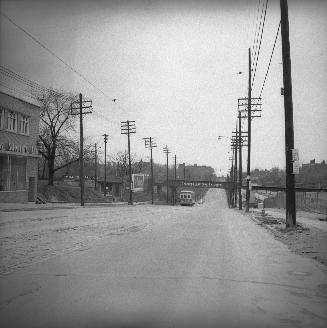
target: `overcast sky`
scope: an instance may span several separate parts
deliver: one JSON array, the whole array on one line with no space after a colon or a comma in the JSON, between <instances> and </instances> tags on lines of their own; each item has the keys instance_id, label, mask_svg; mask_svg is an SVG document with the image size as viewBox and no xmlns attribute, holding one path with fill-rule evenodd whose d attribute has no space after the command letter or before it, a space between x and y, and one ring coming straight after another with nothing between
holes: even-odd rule
<instances>
[{"instance_id":1,"label":"overcast sky","mask_svg":"<svg viewBox=\"0 0 327 328\"><path fill-rule=\"evenodd\" d=\"M1 1L1 11L45 45L98 88L101 92L85 81L1 15L1 64L19 74L42 85L77 93L81 92L93 101L94 113L85 117L85 136L102 146L104 133L109 134L109 156L127 147L127 137L120 134L120 121L136 120L137 133L132 136L132 151L146 161L150 152L144 149L143 137L153 136L157 141L158 147L154 152L154 161L165 163L165 157L161 149L167 144L172 153L169 160L176 153L178 163L209 165L215 168L217 174L225 174L229 164L229 141L226 137L218 142L218 135L230 137L235 128L237 113L237 98L247 96L248 66L248 48L252 47L256 29L257 16L264 4L264 0L247 1L23 1ZM327 64L327 1L289 1L290 36L293 88L295 146L299 150L301 162L327 160ZM262 117L253 120L252 154L251 161L252 168L285 167L284 144L284 115L283 98L280 93L282 77L281 39L279 35L269 74L262 96ZM280 18L279 0L269 0L261 48L253 90L254 98L259 95L269 60ZM0 74L2 83L13 87L14 81L5 80ZM15 89L22 89L23 85L16 85Z\"/></svg>"}]
</instances>

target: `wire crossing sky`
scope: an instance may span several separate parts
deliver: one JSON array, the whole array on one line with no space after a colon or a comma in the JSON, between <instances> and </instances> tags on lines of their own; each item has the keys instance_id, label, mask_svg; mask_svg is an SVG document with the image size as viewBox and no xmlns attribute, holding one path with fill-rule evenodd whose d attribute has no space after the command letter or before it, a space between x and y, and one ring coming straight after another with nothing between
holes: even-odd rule
<instances>
[{"instance_id":1,"label":"wire crossing sky","mask_svg":"<svg viewBox=\"0 0 327 328\"><path fill-rule=\"evenodd\" d=\"M231 136L235 123L237 111L237 98L247 97L248 48L252 48L255 77L253 81L253 98L262 93L262 118L253 121L251 166L261 168L284 167L284 116L283 99L280 91L282 87L282 64L280 34L276 33L280 20L279 0L227 1L50 1L1 1L0 9L12 22L1 16L1 34L0 81L1 89L13 92L25 92L29 80L44 88L52 87L69 92L80 93L93 102L94 113L85 121L85 136L94 142L103 143L101 135L109 134L108 151L110 159L117 152L126 148L126 141L120 134L120 121L135 120L138 127L137 133L131 137L132 152L147 161L150 154L144 149L143 138L150 135L156 138L159 149L167 144L180 161L188 164L209 165L215 168L217 174L226 174L229 164L229 143L227 138L218 141L218 135ZM299 149L300 159L304 163L315 158L317 162L327 159L327 114L325 108L327 101L326 81L327 27L325 16L327 5L325 1L303 1L289 0L290 35L293 88L295 146ZM166 159L162 153L154 151L154 161L164 163Z\"/></svg>"}]
</instances>

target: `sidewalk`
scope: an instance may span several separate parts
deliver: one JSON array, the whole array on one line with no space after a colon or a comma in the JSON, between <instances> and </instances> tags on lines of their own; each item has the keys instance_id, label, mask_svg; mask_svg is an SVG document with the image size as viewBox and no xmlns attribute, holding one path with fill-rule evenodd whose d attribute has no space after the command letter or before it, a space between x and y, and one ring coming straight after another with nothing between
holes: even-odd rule
<instances>
[{"instance_id":1,"label":"sidewalk","mask_svg":"<svg viewBox=\"0 0 327 328\"><path fill-rule=\"evenodd\" d=\"M327 231L327 215L319 213L303 211L297 211L296 214L296 221L302 225L309 228L314 227L321 230ZM286 214L285 209L270 208L266 208L265 213L269 216L271 216L280 220L284 223L285 223ZM251 212L253 212L257 215L260 215L262 210L260 209L251 209Z\"/></svg>"},{"instance_id":2,"label":"sidewalk","mask_svg":"<svg viewBox=\"0 0 327 328\"><path fill-rule=\"evenodd\" d=\"M45 210L67 209L71 209L81 207L80 203L55 203L37 204L33 202L29 202L27 203L0 203L0 212L9 212L22 211ZM111 207L127 205L127 202L115 202L113 203L85 203L84 207L93 207L97 206L102 207ZM137 205L137 203L134 204Z\"/></svg>"},{"instance_id":3,"label":"sidewalk","mask_svg":"<svg viewBox=\"0 0 327 328\"><path fill-rule=\"evenodd\" d=\"M286 216L285 209L279 209L269 208L265 209L264 216L261 209L250 209L250 213L243 213L249 216L254 222L268 230L274 235L274 237L286 245L292 251L296 253L310 258L317 261L326 266L327 266L327 227L326 214L322 214L310 212L298 211L297 214L297 224L295 228L286 228L285 221Z\"/></svg>"}]
</instances>

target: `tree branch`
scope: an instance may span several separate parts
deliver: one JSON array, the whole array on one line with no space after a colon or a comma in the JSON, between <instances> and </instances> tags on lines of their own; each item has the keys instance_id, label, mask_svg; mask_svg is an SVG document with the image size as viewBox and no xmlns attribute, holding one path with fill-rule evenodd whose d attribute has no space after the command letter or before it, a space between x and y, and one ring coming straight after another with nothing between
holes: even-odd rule
<instances>
[{"instance_id":1,"label":"tree branch","mask_svg":"<svg viewBox=\"0 0 327 328\"><path fill-rule=\"evenodd\" d=\"M78 158L75 159L66 163L65 164L58 167L54 169L54 173L55 172L61 169L70 165L71 164L76 162L80 160L79 156Z\"/></svg>"}]
</instances>

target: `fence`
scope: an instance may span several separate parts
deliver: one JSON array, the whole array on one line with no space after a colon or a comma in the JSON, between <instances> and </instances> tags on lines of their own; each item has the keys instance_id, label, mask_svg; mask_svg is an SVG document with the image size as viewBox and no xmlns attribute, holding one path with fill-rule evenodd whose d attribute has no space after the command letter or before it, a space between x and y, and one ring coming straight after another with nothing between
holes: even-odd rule
<instances>
[{"instance_id":1,"label":"fence","mask_svg":"<svg viewBox=\"0 0 327 328\"><path fill-rule=\"evenodd\" d=\"M299 210L317 212L327 214L327 192L316 191L318 192L296 192L296 209ZM264 201L265 208L286 208L286 197L284 191L278 191L275 196L266 198Z\"/></svg>"}]
</instances>

